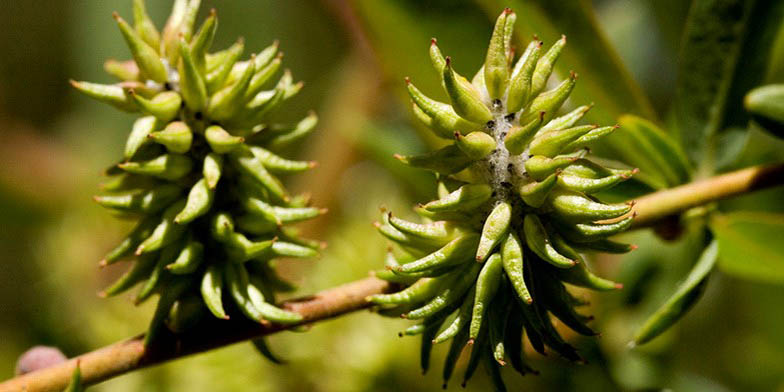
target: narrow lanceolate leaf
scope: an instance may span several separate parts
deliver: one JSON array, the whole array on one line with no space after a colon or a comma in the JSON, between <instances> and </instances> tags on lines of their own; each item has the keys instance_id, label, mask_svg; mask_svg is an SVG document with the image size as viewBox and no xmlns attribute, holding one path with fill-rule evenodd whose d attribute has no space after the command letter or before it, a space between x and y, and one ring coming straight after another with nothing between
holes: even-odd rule
<instances>
[{"instance_id":1,"label":"narrow lanceolate leaf","mask_svg":"<svg viewBox=\"0 0 784 392\"><path fill-rule=\"evenodd\" d=\"M696 264L683 283L682 282L675 292L643 325L636 333L633 344L638 345L646 343L661 334L676 322L693 306L704 290L708 276L714 266L719 255L719 242L714 240L703 252Z\"/></svg>"},{"instance_id":2,"label":"narrow lanceolate leaf","mask_svg":"<svg viewBox=\"0 0 784 392\"><path fill-rule=\"evenodd\" d=\"M624 115L619 118L620 127L611 138L622 140L628 147L619 152L621 158L625 162L636 167L657 180L655 187L660 188L667 186L675 186L687 182L691 177L692 167L685 152L679 143L663 130L651 122L633 115Z\"/></svg>"},{"instance_id":3,"label":"narrow lanceolate leaf","mask_svg":"<svg viewBox=\"0 0 784 392\"><path fill-rule=\"evenodd\" d=\"M749 25L751 12L755 2L738 0L725 1L715 0L700 0L694 2L690 10L689 18L685 29L678 72L679 78L676 88L675 100L673 104L676 129L684 146L689 146L687 153L693 163L701 162L710 137L716 133L722 125L732 78L739 63L743 42L744 34Z\"/></svg>"}]
</instances>

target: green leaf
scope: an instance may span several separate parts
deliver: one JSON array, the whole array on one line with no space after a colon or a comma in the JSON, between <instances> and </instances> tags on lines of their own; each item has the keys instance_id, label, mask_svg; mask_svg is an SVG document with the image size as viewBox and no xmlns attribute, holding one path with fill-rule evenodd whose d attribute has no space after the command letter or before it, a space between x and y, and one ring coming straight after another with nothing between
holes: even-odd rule
<instances>
[{"instance_id":1,"label":"green leaf","mask_svg":"<svg viewBox=\"0 0 784 392\"><path fill-rule=\"evenodd\" d=\"M694 0L685 30L679 68L679 75L673 107L673 130L678 133L683 145L689 147L687 153L693 163L704 161L715 142L714 136L727 126L745 126L749 117L742 112L741 101L744 93L764 78L768 64L770 49L784 9L780 2L745 0Z\"/></svg>"},{"instance_id":2,"label":"green leaf","mask_svg":"<svg viewBox=\"0 0 784 392\"><path fill-rule=\"evenodd\" d=\"M673 295L650 317L637 332L632 345L643 344L653 339L668 329L684 315L694 305L701 295L707 282L708 275L716 263L719 246L715 239L702 253L698 261L685 280L677 289Z\"/></svg>"},{"instance_id":3,"label":"green leaf","mask_svg":"<svg viewBox=\"0 0 784 392\"><path fill-rule=\"evenodd\" d=\"M715 215L711 221L710 226L719 244L720 254L719 267L723 273L750 280L773 283L784 283L784 242L781 237L784 232L784 214L780 214L756 212L734 212L720 215Z\"/></svg>"},{"instance_id":4,"label":"green leaf","mask_svg":"<svg viewBox=\"0 0 784 392\"><path fill-rule=\"evenodd\" d=\"M630 165L637 167L648 177L652 178L657 182L649 184L656 189L660 189L682 184L690 180L692 170L685 153L676 140L669 135L654 123L633 115L622 115L619 119L620 128L608 137L615 139L615 143L625 145L624 149L618 151L618 159Z\"/></svg>"},{"instance_id":5,"label":"green leaf","mask_svg":"<svg viewBox=\"0 0 784 392\"><path fill-rule=\"evenodd\" d=\"M750 112L755 120L773 135L784 138L784 84L771 84L756 88L748 92L744 100L744 105L747 111Z\"/></svg>"}]
</instances>

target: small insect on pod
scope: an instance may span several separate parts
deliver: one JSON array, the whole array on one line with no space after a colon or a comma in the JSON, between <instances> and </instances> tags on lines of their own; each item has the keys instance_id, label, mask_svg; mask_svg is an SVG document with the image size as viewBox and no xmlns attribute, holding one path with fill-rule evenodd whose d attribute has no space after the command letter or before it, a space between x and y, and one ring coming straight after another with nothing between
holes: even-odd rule
<instances>
[{"instance_id":1,"label":"small insect on pod","mask_svg":"<svg viewBox=\"0 0 784 392\"><path fill-rule=\"evenodd\" d=\"M442 149L419 156L397 156L404 164L437 172L439 199L417 206L416 211L424 223L408 222L387 212L376 226L382 234L401 248L388 256L386 269L376 273L381 278L409 286L400 292L368 297L384 313L418 321L400 335L422 335L421 362L423 371L427 371L432 345L452 340L443 370L444 387L450 379L462 349L468 344L472 349L462 383L470 378L481 360L485 364L497 389L504 390L499 368L509 362L519 374L536 373L524 360L523 334L537 352L544 353L546 347L573 361L582 360L573 346L566 342L551 321L550 314L583 336L597 334L586 323L591 319L575 310L584 303L565 288L565 283L597 290L617 290L621 285L592 274L580 253L584 251L623 253L634 247L615 242L607 238L628 228L633 218L630 204L605 204L592 195L631 177L637 170L607 168L587 158L586 144L612 132L616 126L576 125L591 107L582 105L560 116L555 116L576 84L577 76L572 73L550 90L545 90L555 64L567 41L564 36L547 49L535 38L516 61L510 45L515 14L507 8L497 19L483 66L470 81L455 71L451 57L443 57L434 38L431 42L430 56L450 103L431 100L406 79L415 117L437 136L454 141Z\"/></svg>"},{"instance_id":2,"label":"small insect on pod","mask_svg":"<svg viewBox=\"0 0 784 392\"><path fill-rule=\"evenodd\" d=\"M317 119L312 113L293 126L272 123L271 115L301 90L302 83L294 83L288 70L276 81L272 80L280 71L282 55L276 42L242 62L243 40L222 51L209 52L219 22L213 9L197 31L194 27L200 0L176 0L163 32L158 31L146 13L144 0L134 0L134 26L115 13L114 17L133 58L128 61L107 60L105 70L120 81L112 85L72 81L73 87L87 95L125 111L141 113L130 132L121 161L106 170L109 178L95 202L123 217L131 217L139 222L126 238L101 261L102 266L125 260L132 264L124 276L101 293L105 296L117 295L140 283L135 303L141 303L155 294L161 295L146 339L149 343L164 327L179 333L207 315L223 319L243 316L256 321L288 324L301 322L301 315L275 307L275 294L292 290L293 286L277 276L274 262L277 257L315 257L322 243L302 238L288 225L324 214L324 209L309 206L307 196L290 196L278 176L310 170L315 162L287 160L277 152L301 140L314 129Z\"/></svg>"}]
</instances>

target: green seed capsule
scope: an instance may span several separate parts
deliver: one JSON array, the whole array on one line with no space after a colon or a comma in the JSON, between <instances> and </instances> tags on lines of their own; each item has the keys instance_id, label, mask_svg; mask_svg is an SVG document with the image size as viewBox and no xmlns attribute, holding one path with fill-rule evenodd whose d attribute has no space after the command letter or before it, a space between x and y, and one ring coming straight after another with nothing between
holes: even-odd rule
<instances>
[{"instance_id":1,"label":"green seed capsule","mask_svg":"<svg viewBox=\"0 0 784 392\"><path fill-rule=\"evenodd\" d=\"M432 66L440 77L443 73L443 71L446 66L446 61L442 53L437 45L437 40L432 37L429 52L430 57Z\"/></svg>"},{"instance_id":2,"label":"green seed capsule","mask_svg":"<svg viewBox=\"0 0 784 392\"><path fill-rule=\"evenodd\" d=\"M446 211L469 212L489 201L492 194L492 189L489 185L483 184L468 184L461 187L447 196L438 200L430 202L424 205L425 210L436 212Z\"/></svg>"},{"instance_id":3,"label":"green seed capsule","mask_svg":"<svg viewBox=\"0 0 784 392\"><path fill-rule=\"evenodd\" d=\"M496 143L492 136L482 131L474 131L465 136L461 135L459 132L455 132L456 145L470 158L474 160L478 160L487 157L496 147Z\"/></svg>"},{"instance_id":4,"label":"green seed capsule","mask_svg":"<svg viewBox=\"0 0 784 392\"><path fill-rule=\"evenodd\" d=\"M141 147L150 141L149 135L161 126L161 123L153 116L148 116L137 119L134 124L125 146L124 155L126 159L131 159Z\"/></svg>"},{"instance_id":5,"label":"green seed capsule","mask_svg":"<svg viewBox=\"0 0 784 392\"><path fill-rule=\"evenodd\" d=\"M274 151L281 150L297 142L312 132L315 128L318 122L318 118L315 113L311 112L294 127L290 131L277 135L270 140L269 139L268 146Z\"/></svg>"},{"instance_id":6,"label":"green seed capsule","mask_svg":"<svg viewBox=\"0 0 784 392\"><path fill-rule=\"evenodd\" d=\"M470 252L477 247L478 240L477 236L469 234L455 239L451 241L438 250L424 257L398 267L394 270L404 273L409 273L420 272L437 268L442 268L446 266L452 266L462 264L470 260Z\"/></svg>"},{"instance_id":7,"label":"green seed capsule","mask_svg":"<svg viewBox=\"0 0 784 392\"><path fill-rule=\"evenodd\" d=\"M562 175L557 171L543 180L538 182L534 181L523 185L518 188L518 193L526 204L537 209L542 206L550 193L558 183L558 178Z\"/></svg>"},{"instance_id":8,"label":"green seed capsule","mask_svg":"<svg viewBox=\"0 0 784 392\"><path fill-rule=\"evenodd\" d=\"M564 81L552 90L537 95L521 116L521 122L527 122L538 116L541 112L545 112L543 122L547 123L551 120L568 97L575 86L577 77L573 72L568 79Z\"/></svg>"},{"instance_id":9,"label":"green seed capsule","mask_svg":"<svg viewBox=\"0 0 784 392\"><path fill-rule=\"evenodd\" d=\"M561 174L558 178L558 183L565 189L577 192L582 192L588 194L595 193L609 188L617 184L630 178L637 171L629 170L620 173L609 175L605 177L595 179L582 177L577 175L573 175L568 172Z\"/></svg>"},{"instance_id":10,"label":"green seed capsule","mask_svg":"<svg viewBox=\"0 0 784 392\"><path fill-rule=\"evenodd\" d=\"M179 44L179 52L181 60L178 65L178 71L180 78L180 90L186 105L190 110L196 113L202 112L206 109L208 102L208 98L206 82L197 60L199 56L194 54L192 50L184 39L180 39Z\"/></svg>"},{"instance_id":11,"label":"green seed capsule","mask_svg":"<svg viewBox=\"0 0 784 392\"><path fill-rule=\"evenodd\" d=\"M207 52L211 46L217 30L218 22L216 10L211 8L209 15L205 20L197 33L194 37L190 46L189 51L192 56L192 62L194 63L199 74L204 74L206 70L206 58ZM181 58L184 58L183 52L181 46L180 51Z\"/></svg>"},{"instance_id":12,"label":"green seed capsule","mask_svg":"<svg viewBox=\"0 0 784 392\"><path fill-rule=\"evenodd\" d=\"M433 339L433 344L437 344L442 343L456 336L460 331L467 331L467 327L472 317L472 312L475 293L475 288L472 288L466 295L460 308L456 316L448 326Z\"/></svg>"},{"instance_id":13,"label":"green seed capsule","mask_svg":"<svg viewBox=\"0 0 784 392\"><path fill-rule=\"evenodd\" d=\"M249 63L245 71L237 82L218 91L210 97L206 112L211 119L220 121L229 119L235 116L240 106L244 103L245 99L244 95L249 86L255 70L254 61L255 55Z\"/></svg>"},{"instance_id":14,"label":"green seed capsule","mask_svg":"<svg viewBox=\"0 0 784 392\"><path fill-rule=\"evenodd\" d=\"M225 242L228 248L227 251L230 260L236 263L242 263L257 257L267 255L275 240L255 241L250 240L243 234L235 232L231 232Z\"/></svg>"},{"instance_id":15,"label":"green seed capsule","mask_svg":"<svg viewBox=\"0 0 784 392\"><path fill-rule=\"evenodd\" d=\"M505 138L505 144L510 154L515 155L522 154L529 145L530 142L538 132L544 118L544 113L542 112L539 116L533 119L521 126L514 126L510 129Z\"/></svg>"},{"instance_id":16,"label":"green seed capsule","mask_svg":"<svg viewBox=\"0 0 784 392\"><path fill-rule=\"evenodd\" d=\"M544 260L559 268L568 268L572 267L576 264L576 260L571 259L561 254L555 249L551 243L550 238L544 226L536 215L532 214L526 214L524 221L524 230L526 242L529 248L540 257Z\"/></svg>"},{"instance_id":17,"label":"green seed capsule","mask_svg":"<svg viewBox=\"0 0 784 392\"><path fill-rule=\"evenodd\" d=\"M140 70L143 76L159 83L165 83L167 80L167 74L166 69L156 50L149 45L115 12L113 16L117 23L134 59Z\"/></svg>"},{"instance_id":18,"label":"green seed capsule","mask_svg":"<svg viewBox=\"0 0 784 392\"><path fill-rule=\"evenodd\" d=\"M131 60L127 61L119 61L112 59L110 59L105 62L103 67L105 72L121 81L138 81L139 77L139 70L134 61Z\"/></svg>"},{"instance_id":19,"label":"green seed capsule","mask_svg":"<svg viewBox=\"0 0 784 392\"><path fill-rule=\"evenodd\" d=\"M511 113L517 112L527 105L532 95L532 78L535 67L541 54L542 41L532 41L529 45L515 66L509 88L507 102L507 111Z\"/></svg>"},{"instance_id":20,"label":"green seed capsule","mask_svg":"<svg viewBox=\"0 0 784 392\"><path fill-rule=\"evenodd\" d=\"M106 297L117 295L129 289L146 278L155 266L158 254L150 253L136 259L131 267L114 283L106 289L99 293L99 296Z\"/></svg>"},{"instance_id":21,"label":"green seed capsule","mask_svg":"<svg viewBox=\"0 0 784 392\"><path fill-rule=\"evenodd\" d=\"M585 155L585 150L582 150L576 154L559 156L551 158L541 155L535 155L529 158L525 163L525 169L527 174L533 179L537 181L542 181L550 175L554 173L559 169L563 169Z\"/></svg>"},{"instance_id":22,"label":"green seed capsule","mask_svg":"<svg viewBox=\"0 0 784 392\"><path fill-rule=\"evenodd\" d=\"M255 65L256 72L252 78L248 88L244 95L245 101L250 101L255 97L280 69L282 62L281 58L279 57L273 60L268 64L259 64L258 57ZM263 51L259 56L266 54Z\"/></svg>"},{"instance_id":23,"label":"green seed capsule","mask_svg":"<svg viewBox=\"0 0 784 392\"><path fill-rule=\"evenodd\" d=\"M165 266L179 254L182 244L178 241L163 248L159 255L158 259L147 280L139 291L133 302L138 305L146 301L153 294L160 284L166 269Z\"/></svg>"},{"instance_id":24,"label":"green seed capsule","mask_svg":"<svg viewBox=\"0 0 784 392\"><path fill-rule=\"evenodd\" d=\"M483 263L490 253L506 236L510 227L512 212L512 208L510 204L506 202L499 202L493 209L485 221L476 253L476 260Z\"/></svg>"},{"instance_id":25,"label":"green seed capsule","mask_svg":"<svg viewBox=\"0 0 784 392\"><path fill-rule=\"evenodd\" d=\"M223 275L225 283L234 302L246 317L258 322L262 321L263 317L257 308L253 304L249 296L248 289L249 284L247 271L243 265L234 263L225 263L224 268Z\"/></svg>"},{"instance_id":26,"label":"green seed capsule","mask_svg":"<svg viewBox=\"0 0 784 392\"><path fill-rule=\"evenodd\" d=\"M277 199L284 201L288 201L288 196L285 189L277 178L271 175L264 166L262 161L257 157L245 146L241 146L231 153L230 160L237 169L248 175L259 185L263 187L273 196Z\"/></svg>"},{"instance_id":27,"label":"green seed capsule","mask_svg":"<svg viewBox=\"0 0 784 392\"><path fill-rule=\"evenodd\" d=\"M215 317L222 319L229 319L229 316L225 313L222 302L223 284L223 270L219 264L212 264L207 269L202 279L200 291L205 304Z\"/></svg>"},{"instance_id":28,"label":"green seed capsule","mask_svg":"<svg viewBox=\"0 0 784 392\"><path fill-rule=\"evenodd\" d=\"M85 82L79 82L72 80L70 82L71 86L88 96L97 100L111 105L124 111L131 112L135 112L139 110L135 103L125 92L122 87L115 85L108 85Z\"/></svg>"},{"instance_id":29,"label":"green seed capsule","mask_svg":"<svg viewBox=\"0 0 784 392\"><path fill-rule=\"evenodd\" d=\"M142 111L154 116L163 123L167 123L177 117L182 101L181 97L178 93L171 91L165 91L158 94L151 100L142 97L135 93L134 90L130 90L128 93L137 105Z\"/></svg>"},{"instance_id":30,"label":"green seed capsule","mask_svg":"<svg viewBox=\"0 0 784 392\"><path fill-rule=\"evenodd\" d=\"M456 145L452 144L438 150L420 155L414 156L408 156L394 155L395 158L408 165L433 171L442 174L454 174L468 167L475 160L467 155Z\"/></svg>"},{"instance_id":31,"label":"green seed capsule","mask_svg":"<svg viewBox=\"0 0 784 392\"><path fill-rule=\"evenodd\" d=\"M448 381L449 381L463 349L468 341L467 332L463 327L453 339L446 357L442 373L443 383L442 387L446 389Z\"/></svg>"},{"instance_id":32,"label":"green seed capsule","mask_svg":"<svg viewBox=\"0 0 784 392\"><path fill-rule=\"evenodd\" d=\"M447 56L443 75L443 79L446 91L451 101L454 111L460 116L472 122L483 124L489 121L493 120L493 116L487 106L482 102L478 92L471 84L468 80L456 73L451 66L451 59Z\"/></svg>"},{"instance_id":33,"label":"green seed capsule","mask_svg":"<svg viewBox=\"0 0 784 392\"><path fill-rule=\"evenodd\" d=\"M501 249L501 253L504 270L520 300L526 304L530 304L533 300L524 280L523 269L523 252L521 243L516 233L513 231L509 233L506 239L502 244Z\"/></svg>"},{"instance_id":34,"label":"green seed capsule","mask_svg":"<svg viewBox=\"0 0 784 392\"><path fill-rule=\"evenodd\" d=\"M249 295L253 307L257 309L263 320L265 320L281 324L291 324L301 322L303 317L299 314L281 309L263 300L263 297L256 295ZM260 293L262 290L257 279L251 279L247 286L248 290L248 293Z\"/></svg>"},{"instance_id":35,"label":"green seed capsule","mask_svg":"<svg viewBox=\"0 0 784 392\"><path fill-rule=\"evenodd\" d=\"M159 223L148 238L143 241L136 249L136 255L140 255L158 250L172 243L180 238L185 228L175 223L174 219L177 214L185 205L185 200L181 200L167 208L164 212Z\"/></svg>"},{"instance_id":36,"label":"green seed capsule","mask_svg":"<svg viewBox=\"0 0 784 392\"><path fill-rule=\"evenodd\" d=\"M502 257L497 253L493 253L483 265L476 282L476 288L469 331L469 337L472 342L478 338L485 314L497 292L502 279L503 267Z\"/></svg>"},{"instance_id":37,"label":"green seed capsule","mask_svg":"<svg viewBox=\"0 0 784 392\"><path fill-rule=\"evenodd\" d=\"M205 179L206 179L208 187L211 189L215 189L221 176L223 168L223 157L216 153L208 153L204 159L202 174Z\"/></svg>"},{"instance_id":38,"label":"green seed capsule","mask_svg":"<svg viewBox=\"0 0 784 392\"><path fill-rule=\"evenodd\" d=\"M597 202L579 193L570 191L557 189L550 193L548 200L548 204L560 217L570 221L580 222L601 220L617 218L630 212L632 207L632 203L625 203L609 205Z\"/></svg>"},{"instance_id":39,"label":"green seed capsule","mask_svg":"<svg viewBox=\"0 0 784 392\"><path fill-rule=\"evenodd\" d=\"M248 147L252 153L265 167L271 171L281 173L292 173L304 171L312 168L316 166L316 163L312 161L295 161L286 159L276 155L266 149L256 146Z\"/></svg>"},{"instance_id":40,"label":"green seed capsule","mask_svg":"<svg viewBox=\"0 0 784 392\"><path fill-rule=\"evenodd\" d=\"M620 127L616 125L617 126L609 126L596 128L563 147L561 151L572 151L582 147L611 133Z\"/></svg>"},{"instance_id":41,"label":"green seed capsule","mask_svg":"<svg viewBox=\"0 0 784 392\"><path fill-rule=\"evenodd\" d=\"M148 137L160 144L165 146L169 152L176 154L184 154L190 150L193 139L193 134L189 126L184 122L178 122L170 122L163 130L149 133Z\"/></svg>"},{"instance_id":42,"label":"green seed capsule","mask_svg":"<svg viewBox=\"0 0 784 392\"><path fill-rule=\"evenodd\" d=\"M165 154L150 160L138 162L131 161L118 164L118 168L130 173L147 175L171 181L179 179L190 173L193 164L191 159L186 156L177 154Z\"/></svg>"},{"instance_id":43,"label":"green seed capsule","mask_svg":"<svg viewBox=\"0 0 784 392\"><path fill-rule=\"evenodd\" d=\"M440 278L426 278L418 280L417 282L405 289L396 293L390 294L379 294L370 296L366 299L374 304L383 305L392 305L413 304L427 300L437 294L441 289L446 279L442 277Z\"/></svg>"},{"instance_id":44,"label":"green seed capsule","mask_svg":"<svg viewBox=\"0 0 784 392\"><path fill-rule=\"evenodd\" d=\"M204 135L213 152L219 154L226 154L231 152L244 143L244 138L239 136L232 135L218 125L212 125L206 129Z\"/></svg>"},{"instance_id":45,"label":"green seed capsule","mask_svg":"<svg viewBox=\"0 0 784 392\"><path fill-rule=\"evenodd\" d=\"M207 90L209 94L213 94L221 88L229 75L233 66L242 54L244 50L244 42L240 39L225 52L226 53L216 55L223 58L213 57L215 65L210 67L210 56L207 57L207 66L208 72L205 79Z\"/></svg>"},{"instance_id":46,"label":"green seed capsule","mask_svg":"<svg viewBox=\"0 0 784 392\"><path fill-rule=\"evenodd\" d=\"M603 239L626 230L632 225L633 215L616 222L605 224L597 224L591 223L563 224L559 226L563 229L563 234L571 241L578 243L585 243Z\"/></svg>"},{"instance_id":47,"label":"green seed capsule","mask_svg":"<svg viewBox=\"0 0 784 392\"><path fill-rule=\"evenodd\" d=\"M451 105L432 100L423 94L406 78L407 89L410 96L415 105L429 118L428 125L435 134L440 137L450 139L453 137L455 131L468 132L478 129L481 125L468 121L457 114Z\"/></svg>"},{"instance_id":48,"label":"green seed capsule","mask_svg":"<svg viewBox=\"0 0 784 392\"><path fill-rule=\"evenodd\" d=\"M389 212L388 217L388 222L399 231L405 234L416 237L429 242L433 242L433 245L441 246L452 240L457 232L456 228L453 224L443 221L439 221L430 223L422 224L413 223L393 216Z\"/></svg>"},{"instance_id":49,"label":"green seed capsule","mask_svg":"<svg viewBox=\"0 0 784 392\"><path fill-rule=\"evenodd\" d=\"M174 261L166 266L166 269L175 274L186 274L193 273L199 266L203 259L204 247L201 243L194 240L189 240L181 250Z\"/></svg>"},{"instance_id":50,"label":"green seed capsule","mask_svg":"<svg viewBox=\"0 0 784 392\"><path fill-rule=\"evenodd\" d=\"M146 191L136 190L118 194L95 196L94 200L103 207L119 211L135 213L153 214L165 208L173 202L178 199L183 190L177 185L162 185Z\"/></svg>"},{"instance_id":51,"label":"green seed capsule","mask_svg":"<svg viewBox=\"0 0 784 392\"><path fill-rule=\"evenodd\" d=\"M566 37L562 36L539 60L533 73L531 94L535 96L539 94L544 88L553 70L554 64L560 55L566 43Z\"/></svg>"},{"instance_id":52,"label":"green seed capsule","mask_svg":"<svg viewBox=\"0 0 784 392\"><path fill-rule=\"evenodd\" d=\"M488 329L489 347L496 362L501 366L506 366L505 358L506 352L504 338L506 331L507 319L509 312L508 302L506 301L507 297L501 297L495 299L489 308L488 315L489 328Z\"/></svg>"},{"instance_id":53,"label":"green seed capsule","mask_svg":"<svg viewBox=\"0 0 784 392\"><path fill-rule=\"evenodd\" d=\"M284 257L290 257L307 258L314 257L318 256L318 252L308 247L282 241L277 241L272 244L271 248L272 252L275 256Z\"/></svg>"},{"instance_id":54,"label":"green seed capsule","mask_svg":"<svg viewBox=\"0 0 784 392\"><path fill-rule=\"evenodd\" d=\"M544 133L546 132L560 130L572 127L594 106L592 105L583 105L560 117L550 120L547 124L542 127L541 132Z\"/></svg>"},{"instance_id":55,"label":"green seed capsule","mask_svg":"<svg viewBox=\"0 0 784 392\"><path fill-rule=\"evenodd\" d=\"M497 19L495 25L488 48L484 65L484 79L487 90L491 99L498 99L503 97L509 78L509 69L507 63L507 54L510 50L508 41L505 35L507 28L510 32L514 23L515 15L508 7Z\"/></svg>"},{"instance_id":56,"label":"green seed capsule","mask_svg":"<svg viewBox=\"0 0 784 392\"><path fill-rule=\"evenodd\" d=\"M564 147L597 127L588 124L587 126L580 126L538 134L532 141L530 145L530 153L533 155L542 155L548 157L554 157L564 150Z\"/></svg>"},{"instance_id":57,"label":"green seed capsule","mask_svg":"<svg viewBox=\"0 0 784 392\"><path fill-rule=\"evenodd\" d=\"M145 42L152 48L157 50L160 46L160 34L152 21L146 11L146 8L144 0L134 0L133 3L134 23L134 27L137 33L142 39Z\"/></svg>"},{"instance_id":58,"label":"green seed capsule","mask_svg":"<svg viewBox=\"0 0 784 392\"><path fill-rule=\"evenodd\" d=\"M451 306L459 306L459 301L470 288L474 282L481 266L482 265L473 263L468 268L451 273L455 275L450 279L441 292L421 307L415 309L405 314L405 317L412 320L422 319L433 315L441 311L447 311L451 313Z\"/></svg>"},{"instance_id":59,"label":"green seed capsule","mask_svg":"<svg viewBox=\"0 0 784 392\"><path fill-rule=\"evenodd\" d=\"M102 267L108 265L120 260L125 257L132 255L139 244L151 235L158 223L158 220L153 217L148 217L138 223L136 227L126 237L122 242L105 256L99 263Z\"/></svg>"},{"instance_id":60,"label":"green seed capsule","mask_svg":"<svg viewBox=\"0 0 784 392\"><path fill-rule=\"evenodd\" d=\"M185 205L175 218L175 222L179 224L186 224L207 213L212 205L214 198L214 191L209 186L206 179L202 178L191 188Z\"/></svg>"}]
</instances>

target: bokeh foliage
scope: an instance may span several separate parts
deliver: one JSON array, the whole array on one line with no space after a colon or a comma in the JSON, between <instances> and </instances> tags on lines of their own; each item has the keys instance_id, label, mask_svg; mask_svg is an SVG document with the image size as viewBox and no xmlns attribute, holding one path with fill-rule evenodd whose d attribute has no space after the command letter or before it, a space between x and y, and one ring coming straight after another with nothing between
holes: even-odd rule
<instances>
[{"instance_id":1,"label":"bokeh foliage","mask_svg":"<svg viewBox=\"0 0 784 392\"><path fill-rule=\"evenodd\" d=\"M564 32L570 41L556 72L563 76L573 69L581 76L570 105L595 102L592 122L611 123L627 112L652 121L677 140L693 160L693 178L756 164L784 161L784 144L748 118L740 104L747 90L762 84L784 83L784 36L782 2L726 0L664 1L581 0L563 3L540 0L415 1L377 0L333 1L205 0L204 10L217 7L222 23L215 48L228 46L236 36L244 35L247 48L256 52L278 38L286 53L285 64L308 87L288 106L294 118L312 108L321 115L321 127L297 155L320 160L320 168L291 184L295 191L314 188L314 202L331 208L329 215L302 229L331 243L321 259L311 262L291 261L285 267L289 276L299 277L300 296L361 277L381 265L386 244L370 225L382 204L398 212L434 195L433 178L408 171L389 157L393 154L423 151L435 141L413 126L402 77L410 76L422 90L438 91L437 78L430 72L426 51L431 37L437 37L444 52L454 54L459 72L477 69L495 16L507 5L518 13L519 42L526 42L535 30L547 44ZM95 263L127 229L89 200L100 180L96 174L120 152L132 120L67 90L68 77L108 82L99 66L105 57L129 58L110 12L131 15L130 1L77 2L47 0L10 2L0 18L5 27L0 39L0 158L0 375L11 377L16 357L32 344L51 344L72 356L143 331L153 309L152 303L131 311L125 299L101 300L94 294L123 271L119 268L96 269ZM677 242L664 241L649 231L623 235L640 248L630 255L592 261L602 274L625 284L625 290L590 298L601 339L572 338L589 364L575 367L552 356L534 357L541 376L523 379L509 374L509 389L620 390L670 387L675 390L771 390L784 387L784 318L780 235L784 193L779 187L709 206L726 213L707 219L693 212ZM280 367L262 360L247 343L118 378L94 388L98 391L175 390L313 390L322 391L437 390L439 378L419 376L416 339L398 340L396 333L406 325L361 313L316 326L307 334L283 333L270 342L290 363ZM708 237L708 225L720 243L720 259L702 300L677 326L645 346L630 351L626 346L636 329L671 294L696 261ZM628 191L631 195L685 181L658 179ZM168 11L168 1L149 1L150 12L159 25ZM613 142L595 148L610 155L628 144L620 131ZM737 49L709 50L709 35ZM488 382L480 371L470 388L480 391ZM705 101L717 117L706 122ZM687 134L710 146L701 151ZM719 66L703 68L712 55ZM711 155L709 160L693 154L696 150ZM712 30L704 17L720 26ZM706 129L701 138L693 129Z\"/></svg>"}]
</instances>

